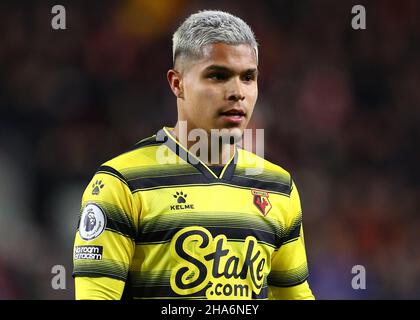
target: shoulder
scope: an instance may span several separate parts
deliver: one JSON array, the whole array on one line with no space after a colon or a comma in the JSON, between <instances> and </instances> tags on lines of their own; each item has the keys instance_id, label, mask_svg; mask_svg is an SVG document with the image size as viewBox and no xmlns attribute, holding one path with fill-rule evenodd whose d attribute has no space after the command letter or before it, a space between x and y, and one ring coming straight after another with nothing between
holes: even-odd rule
<instances>
[{"instance_id":1,"label":"shoulder","mask_svg":"<svg viewBox=\"0 0 420 320\"><path fill-rule=\"evenodd\" d=\"M139 141L129 150L101 164L96 173L105 173L110 174L124 181L129 180L134 170L135 171L140 171L146 168L151 168L159 164L156 158L156 154L159 147L161 147L164 142L157 139L155 134Z\"/></svg>"},{"instance_id":2,"label":"shoulder","mask_svg":"<svg viewBox=\"0 0 420 320\"><path fill-rule=\"evenodd\" d=\"M134 145L131 149L103 163L102 166L109 166L119 171L123 171L128 168L139 165L149 165L153 164L155 157L149 157L155 154L157 148L164 142L156 140L156 134L140 141Z\"/></svg>"},{"instance_id":3,"label":"shoulder","mask_svg":"<svg viewBox=\"0 0 420 320\"><path fill-rule=\"evenodd\" d=\"M274 181L288 187L290 191L291 190L293 182L291 175L288 171L279 165L271 162L266 159L246 150L238 148L238 166L237 164L238 171L245 175L248 171L248 176L254 176L254 178L264 180Z\"/></svg>"}]
</instances>

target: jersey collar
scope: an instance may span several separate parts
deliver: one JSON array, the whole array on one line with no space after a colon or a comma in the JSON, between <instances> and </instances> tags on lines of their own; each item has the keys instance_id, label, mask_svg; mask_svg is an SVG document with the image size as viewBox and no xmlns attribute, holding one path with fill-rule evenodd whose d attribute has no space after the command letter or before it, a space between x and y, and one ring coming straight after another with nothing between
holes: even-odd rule
<instances>
[{"instance_id":1,"label":"jersey collar","mask_svg":"<svg viewBox=\"0 0 420 320\"><path fill-rule=\"evenodd\" d=\"M159 136L163 136L166 145L170 149L178 156L201 172L207 179L212 180L231 180L235 170L238 158L238 151L236 144L234 147L234 154L224 167L219 177L204 163L193 154L190 152L181 144L178 141L170 132L174 128L163 127L157 135Z\"/></svg>"}]
</instances>

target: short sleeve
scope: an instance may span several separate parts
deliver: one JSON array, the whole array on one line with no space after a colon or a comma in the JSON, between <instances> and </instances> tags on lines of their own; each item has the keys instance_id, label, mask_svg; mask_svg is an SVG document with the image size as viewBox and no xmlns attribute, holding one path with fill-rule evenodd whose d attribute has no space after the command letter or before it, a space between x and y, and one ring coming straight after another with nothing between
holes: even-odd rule
<instances>
[{"instance_id":1,"label":"short sleeve","mask_svg":"<svg viewBox=\"0 0 420 320\"><path fill-rule=\"evenodd\" d=\"M299 194L296 185L292 181L289 205L289 212L286 213L286 226L281 247L273 254L271 271L268 277L269 296L274 299L315 299L310 289L307 281L308 275L308 269L305 246L302 221L302 213Z\"/></svg>"},{"instance_id":2,"label":"short sleeve","mask_svg":"<svg viewBox=\"0 0 420 320\"><path fill-rule=\"evenodd\" d=\"M136 222L135 213L139 211L134 202L132 194L123 176L119 175L117 171L111 169L98 171L88 185L83 195L80 216L74 242L73 259L73 277L88 277L94 280L89 282L90 288L76 285L76 297L90 298L80 290L100 291L103 286L95 288L95 278L99 279L104 277L122 281L126 281L131 261L135 250ZM122 291L123 286L118 285L118 291Z\"/></svg>"}]
</instances>

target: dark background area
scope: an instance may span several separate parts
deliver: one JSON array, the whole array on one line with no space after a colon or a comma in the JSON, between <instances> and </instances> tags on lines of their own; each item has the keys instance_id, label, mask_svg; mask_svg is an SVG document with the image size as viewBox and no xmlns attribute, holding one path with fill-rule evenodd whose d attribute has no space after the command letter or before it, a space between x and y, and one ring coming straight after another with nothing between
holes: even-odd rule
<instances>
[{"instance_id":1,"label":"dark background area","mask_svg":"<svg viewBox=\"0 0 420 320\"><path fill-rule=\"evenodd\" d=\"M260 60L259 96L251 126L265 129L265 157L290 171L300 191L304 216L305 237L310 273L309 282L317 299L420 299L419 197L420 77L420 2L413 0L391 1L231 1L110 0L104 1L5 1L0 6L0 299L73 299L72 248L82 193L99 165L131 147L135 142L154 133L163 126L173 126L176 121L176 104L166 80L166 72L171 66L171 37L178 25L191 13L204 9L221 9L240 16L253 28L260 45ZM355 30L351 28L352 7L358 4L364 5L367 13L367 30ZM66 290L53 290L51 285L53 265L63 265L67 272ZM61 3L66 9L66 30L53 30L51 7ZM366 290L352 290L352 268L357 264L366 268Z\"/></svg>"}]
</instances>

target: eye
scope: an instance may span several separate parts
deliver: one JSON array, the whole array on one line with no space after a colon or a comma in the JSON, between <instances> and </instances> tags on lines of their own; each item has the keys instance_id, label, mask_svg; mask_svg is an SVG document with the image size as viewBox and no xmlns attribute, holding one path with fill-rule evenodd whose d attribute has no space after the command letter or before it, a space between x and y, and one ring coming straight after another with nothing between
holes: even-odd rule
<instances>
[{"instance_id":1,"label":"eye","mask_svg":"<svg viewBox=\"0 0 420 320\"><path fill-rule=\"evenodd\" d=\"M255 74L251 73L248 73L246 74L242 77L243 81L247 82L254 81L256 77Z\"/></svg>"},{"instance_id":2,"label":"eye","mask_svg":"<svg viewBox=\"0 0 420 320\"><path fill-rule=\"evenodd\" d=\"M228 75L223 73L212 73L208 75L207 78L211 80L217 81L221 81L226 80L228 79Z\"/></svg>"}]
</instances>

